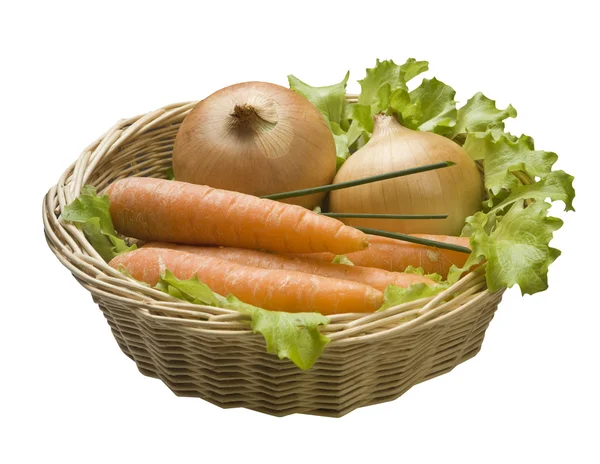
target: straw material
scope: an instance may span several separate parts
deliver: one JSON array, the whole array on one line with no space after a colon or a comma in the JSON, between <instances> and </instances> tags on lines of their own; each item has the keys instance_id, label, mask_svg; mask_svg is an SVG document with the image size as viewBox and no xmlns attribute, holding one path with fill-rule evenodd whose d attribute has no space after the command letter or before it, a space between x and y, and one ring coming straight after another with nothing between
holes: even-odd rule
<instances>
[{"instance_id":1,"label":"straw material","mask_svg":"<svg viewBox=\"0 0 600 464\"><path fill-rule=\"evenodd\" d=\"M267 352L264 339L250 330L248 317L231 310L190 304L143 285L109 267L94 250L75 226L62 222L59 217L65 206L76 198L84 185L91 184L102 190L112 181L129 176L164 177L170 165L174 138L183 119L196 103L172 104L144 115L120 121L84 151L76 162L68 168L45 198L43 209L45 233L50 248L81 284L88 289L104 314L121 349L133 360L144 375L160 378L176 395L199 397L222 407L244 407L279 416L295 413L303 413L339 417L359 407L395 399L416 384L449 371L479 352L487 328L501 299L502 292L489 293L482 270L472 272L442 294L371 314L347 314L330 316L331 324L321 329L331 340L317 363L309 371L302 371L289 360L281 360ZM445 303L446 296L458 292L459 296Z\"/></svg>"}]
</instances>

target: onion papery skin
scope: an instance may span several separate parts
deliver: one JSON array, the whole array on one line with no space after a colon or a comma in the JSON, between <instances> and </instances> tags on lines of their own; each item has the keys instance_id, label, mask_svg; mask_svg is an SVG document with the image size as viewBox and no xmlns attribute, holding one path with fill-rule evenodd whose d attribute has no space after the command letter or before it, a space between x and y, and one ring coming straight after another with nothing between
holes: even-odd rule
<instances>
[{"instance_id":1,"label":"onion papery skin","mask_svg":"<svg viewBox=\"0 0 600 464\"><path fill-rule=\"evenodd\" d=\"M173 171L177 180L259 196L329 184L334 178L336 167L336 149L332 133L324 117L306 98L286 88L274 84L261 82L247 82L230 86L219 90L197 104L184 120L176 137L173 153ZM325 193L283 200L288 203L297 204L311 209L320 204Z\"/></svg>"},{"instance_id":2,"label":"onion papery skin","mask_svg":"<svg viewBox=\"0 0 600 464\"><path fill-rule=\"evenodd\" d=\"M411 234L459 235L465 223L465 219L481 209L483 186L479 170L475 163L459 145L444 137L430 132L416 131L403 127L393 116L375 115L373 137L343 164L333 182L338 183L399 170L446 161L455 162L454 166L330 192L329 205L332 212L372 213L385 214L449 214L447 219L400 220L396 219L342 219L347 225Z\"/></svg>"}]
</instances>

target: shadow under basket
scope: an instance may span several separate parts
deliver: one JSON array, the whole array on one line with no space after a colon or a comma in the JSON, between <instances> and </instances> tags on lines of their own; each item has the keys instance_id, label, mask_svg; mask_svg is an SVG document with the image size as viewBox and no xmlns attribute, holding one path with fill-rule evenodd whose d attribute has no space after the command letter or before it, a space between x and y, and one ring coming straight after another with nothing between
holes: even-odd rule
<instances>
[{"instance_id":1,"label":"shadow under basket","mask_svg":"<svg viewBox=\"0 0 600 464\"><path fill-rule=\"evenodd\" d=\"M278 416L299 413L339 417L359 407L396 399L414 385L447 372L478 353L486 330L502 297L502 292L489 293L482 270L471 272L444 293L372 314L346 314L331 316L329 325L321 329L331 340L312 369L304 371L288 360L281 360L267 351L263 336L251 333L248 317L231 310L190 304L143 285L109 267L94 250L75 226L63 222L58 218L66 205L76 198L84 185L92 184L101 192L111 181L130 176L165 177L170 166L173 143L180 124L196 102L171 105L144 115L120 121L84 151L74 164L69 167L45 198L43 208L45 233L50 248L81 284L90 291L105 316L120 347L144 375L160 378L176 395L198 397L225 408L243 407ZM456 293L456 297L446 301L448 296Z\"/></svg>"}]
</instances>

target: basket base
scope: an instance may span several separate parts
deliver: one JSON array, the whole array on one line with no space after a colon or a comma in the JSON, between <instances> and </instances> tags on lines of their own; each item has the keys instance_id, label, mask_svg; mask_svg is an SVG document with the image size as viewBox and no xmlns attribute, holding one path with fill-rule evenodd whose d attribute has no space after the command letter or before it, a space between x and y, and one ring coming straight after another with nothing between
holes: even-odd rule
<instances>
[{"instance_id":1,"label":"basket base","mask_svg":"<svg viewBox=\"0 0 600 464\"><path fill-rule=\"evenodd\" d=\"M239 343L239 338L213 340L199 335L174 333L163 325L154 325L145 319L138 319L117 307L98 302L122 351L133 360L142 374L162 380L177 396L201 398L222 408L242 407L275 416L284 416L296 413L333 417L342 417L357 408L395 400L415 385L448 372L477 354L481 348L486 330L501 298L501 294L496 294L480 307L447 324L392 339L342 348L328 347L313 368L308 371L301 371L290 362L268 354L261 338L262 351L251 350Z\"/></svg>"}]
</instances>

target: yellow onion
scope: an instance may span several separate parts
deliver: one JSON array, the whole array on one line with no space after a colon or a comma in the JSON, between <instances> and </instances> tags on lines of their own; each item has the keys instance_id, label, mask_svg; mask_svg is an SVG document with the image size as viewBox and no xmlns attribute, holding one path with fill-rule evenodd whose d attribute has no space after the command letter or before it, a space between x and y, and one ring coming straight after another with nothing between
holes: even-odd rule
<instances>
[{"instance_id":1,"label":"yellow onion","mask_svg":"<svg viewBox=\"0 0 600 464\"><path fill-rule=\"evenodd\" d=\"M335 191L330 193L330 208L332 212L396 214L448 214L447 219L344 219L345 223L355 226L387 230L392 232L455 235L459 235L467 217L480 210L483 187L479 171L475 163L458 144L442 136L429 132L416 131L403 127L393 116L375 115L373 135L369 142L351 156L338 171L333 183L338 183L375 175L446 161L455 162L455 166Z\"/></svg>"},{"instance_id":2,"label":"yellow onion","mask_svg":"<svg viewBox=\"0 0 600 464\"><path fill-rule=\"evenodd\" d=\"M173 154L173 169L176 180L260 196L287 191L313 187L330 183L335 175L336 163L336 150L333 136L324 117L306 98L286 88L273 84L261 82L248 82L234 85L219 90L197 104L184 120L176 137ZM325 193L293 198L284 201L312 208L321 203Z\"/></svg>"}]
</instances>

